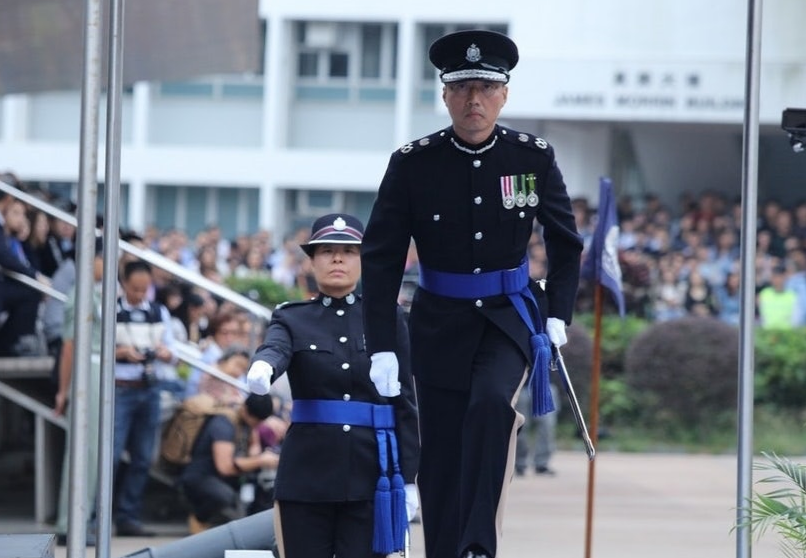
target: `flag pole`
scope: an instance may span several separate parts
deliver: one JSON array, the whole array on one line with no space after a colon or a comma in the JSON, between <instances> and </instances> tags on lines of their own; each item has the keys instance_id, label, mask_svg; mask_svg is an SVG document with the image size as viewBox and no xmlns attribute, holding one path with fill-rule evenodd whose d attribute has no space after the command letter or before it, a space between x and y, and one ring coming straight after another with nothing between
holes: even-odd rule
<instances>
[{"instance_id":1,"label":"flag pole","mask_svg":"<svg viewBox=\"0 0 806 558\"><path fill-rule=\"evenodd\" d=\"M591 376L590 401L590 438L595 448L598 444L599 396L600 387L601 353L601 330L603 307L603 287L598 281L594 288L594 323L593 352ZM590 460L588 464L588 479L586 513L585 546L585 558L590 558L592 554L592 532L595 477L595 460Z\"/></svg>"}]
</instances>

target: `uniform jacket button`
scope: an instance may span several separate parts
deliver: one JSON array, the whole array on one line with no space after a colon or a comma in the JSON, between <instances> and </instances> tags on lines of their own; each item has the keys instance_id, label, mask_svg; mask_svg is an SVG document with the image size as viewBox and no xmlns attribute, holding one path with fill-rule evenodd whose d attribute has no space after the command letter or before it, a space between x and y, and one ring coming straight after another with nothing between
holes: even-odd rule
<instances>
[{"instance_id":1,"label":"uniform jacket button","mask_svg":"<svg viewBox=\"0 0 806 558\"><path fill-rule=\"evenodd\" d=\"M475 239L477 240L481 240L483 237L483 233L481 232L476 232L474 236Z\"/></svg>"},{"instance_id":2,"label":"uniform jacket button","mask_svg":"<svg viewBox=\"0 0 806 558\"><path fill-rule=\"evenodd\" d=\"M475 306L480 308L483 306L483 302L481 299L477 299L475 302Z\"/></svg>"},{"instance_id":3,"label":"uniform jacket button","mask_svg":"<svg viewBox=\"0 0 806 558\"><path fill-rule=\"evenodd\" d=\"M476 205L480 205L482 202L482 197L480 196L478 196L474 198L474 202Z\"/></svg>"},{"instance_id":4,"label":"uniform jacket button","mask_svg":"<svg viewBox=\"0 0 806 558\"><path fill-rule=\"evenodd\" d=\"M348 363L343 363L341 366L343 370L346 370L350 368L350 364Z\"/></svg>"},{"instance_id":5,"label":"uniform jacket button","mask_svg":"<svg viewBox=\"0 0 806 558\"><path fill-rule=\"evenodd\" d=\"M342 343L346 343L347 341L347 337L343 336L339 338L339 341Z\"/></svg>"},{"instance_id":6,"label":"uniform jacket button","mask_svg":"<svg viewBox=\"0 0 806 558\"><path fill-rule=\"evenodd\" d=\"M351 426L347 424L344 424L342 428L344 432L349 432L351 430Z\"/></svg>"},{"instance_id":7,"label":"uniform jacket button","mask_svg":"<svg viewBox=\"0 0 806 558\"><path fill-rule=\"evenodd\" d=\"M350 394L344 394L343 396L343 400L346 401L350 401L351 397Z\"/></svg>"}]
</instances>

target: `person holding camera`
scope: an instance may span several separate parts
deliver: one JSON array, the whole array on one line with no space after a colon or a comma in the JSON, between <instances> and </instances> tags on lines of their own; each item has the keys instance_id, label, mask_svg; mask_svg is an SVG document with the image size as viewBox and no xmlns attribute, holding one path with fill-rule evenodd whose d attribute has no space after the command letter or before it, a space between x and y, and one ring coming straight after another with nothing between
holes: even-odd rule
<instances>
[{"instance_id":1,"label":"person holding camera","mask_svg":"<svg viewBox=\"0 0 806 558\"><path fill-rule=\"evenodd\" d=\"M122 283L123 295L117 300L116 341L114 439L113 461L116 475L121 474L120 461L124 449L128 451L130 459L122 478L116 479L116 491L114 495L116 532L117 536L151 536L155 534L144 527L140 519L143 493L147 482L160 420L160 389L155 367L158 361L169 362L175 360L171 350L173 338L168 309L160 304L146 299L152 283L151 268L146 262L135 260L126 263L123 269Z\"/></svg>"}]
</instances>

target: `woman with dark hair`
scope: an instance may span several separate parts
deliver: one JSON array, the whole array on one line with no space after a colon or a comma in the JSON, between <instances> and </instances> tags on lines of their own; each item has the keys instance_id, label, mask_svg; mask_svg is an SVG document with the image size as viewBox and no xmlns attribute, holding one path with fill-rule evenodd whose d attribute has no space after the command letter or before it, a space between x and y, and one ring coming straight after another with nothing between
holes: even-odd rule
<instances>
[{"instance_id":1,"label":"woman with dark hair","mask_svg":"<svg viewBox=\"0 0 806 558\"><path fill-rule=\"evenodd\" d=\"M402 309L397 308L397 357L400 363L400 396L381 397L369 376L371 360L365 349L361 296L355 292L361 271L360 247L364 225L351 215L329 214L315 221L309 242L301 246L310 258L319 293L311 300L283 304L274 311L264 342L256 352L247 379L253 393L268 393L271 381L286 373L293 397L291 417L275 482L275 528L282 558L368 558L403 550L407 524L419 505L414 481L419 457L418 425L412 379L409 367L407 327Z\"/></svg>"}]
</instances>

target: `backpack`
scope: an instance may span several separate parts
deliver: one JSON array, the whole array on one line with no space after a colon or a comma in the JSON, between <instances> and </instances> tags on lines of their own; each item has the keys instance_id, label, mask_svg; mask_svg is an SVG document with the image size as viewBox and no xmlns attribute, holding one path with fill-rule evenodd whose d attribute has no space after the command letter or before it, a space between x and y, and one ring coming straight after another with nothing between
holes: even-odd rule
<instances>
[{"instance_id":1,"label":"backpack","mask_svg":"<svg viewBox=\"0 0 806 558\"><path fill-rule=\"evenodd\" d=\"M201 393L184 400L163 428L161 436L160 449L160 460L169 470L178 471L189 463L195 442L201 430L210 416L217 415L224 415L237 427L238 419L237 411L228 405L219 402L209 394Z\"/></svg>"}]
</instances>

